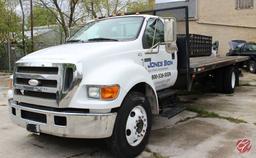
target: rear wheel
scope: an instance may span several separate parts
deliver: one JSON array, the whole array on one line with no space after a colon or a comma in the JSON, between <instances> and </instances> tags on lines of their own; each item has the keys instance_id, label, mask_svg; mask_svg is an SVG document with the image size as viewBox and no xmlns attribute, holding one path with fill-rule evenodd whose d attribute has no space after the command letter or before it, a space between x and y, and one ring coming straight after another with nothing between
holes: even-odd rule
<instances>
[{"instance_id":1,"label":"rear wheel","mask_svg":"<svg viewBox=\"0 0 256 158\"><path fill-rule=\"evenodd\" d=\"M216 73L216 86L217 92L220 92L228 94L233 93L235 89L235 87L239 85L239 70L234 67L225 67L227 68L217 70Z\"/></svg>"},{"instance_id":2,"label":"rear wheel","mask_svg":"<svg viewBox=\"0 0 256 158\"><path fill-rule=\"evenodd\" d=\"M117 157L134 157L140 154L144 149L148 141L149 136L151 128L152 120L152 116L149 103L146 97L142 93L134 92L130 92L124 100L121 107L118 112L117 116L114 130L111 139L110 143L113 154Z\"/></svg>"},{"instance_id":3,"label":"rear wheel","mask_svg":"<svg viewBox=\"0 0 256 158\"><path fill-rule=\"evenodd\" d=\"M248 66L248 68L251 73L255 73L256 71L256 62L252 60L250 60Z\"/></svg>"},{"instance_id":4,"label":"rear wheel","mask_svg":"<svg viewBox=\"0 0 256 158\"><path fill-rule=\"evenodd\" d=\"M237 78L238 78L237 76L238 74L235 68L233 67L229 67L225 69L224 73L223 88L223 92L229 94L233 93L235 89L237 82L238 84Z\"/></svg>"}]
</instances>

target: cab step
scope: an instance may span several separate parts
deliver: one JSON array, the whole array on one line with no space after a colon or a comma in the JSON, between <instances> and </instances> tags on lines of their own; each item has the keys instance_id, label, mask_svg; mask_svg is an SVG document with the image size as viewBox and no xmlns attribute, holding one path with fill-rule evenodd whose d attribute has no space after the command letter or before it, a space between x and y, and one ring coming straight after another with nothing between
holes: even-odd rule
<instances>
[{"instance_id":1,"label":"cab step","mask_svg":"<svg viewBox=\"0 0 256 158\"><path fill-rule=\"evenodd\" d=\"M186 107L176 105L174 106L170 105L169 107L165 106L166 107L168 107L163 109L162 110L160 114L160 116L165 117L167 117L169 119L184 111L185 109L186 111Z\"/></svg>"},{"instance_id":2,"label":"cab step","mask_svg":"<svg viewBox=\"0 0 256 158\"><path fill-rule=\"evenodd\" d=\"M177 91L169 88L167 89L160 91L157 92L158 98L159 100L174 96L176 96Z\"/></svg>"},{"instance_id":3,"label":"cab step","mask_svg":"<svg viewBox=\"0 0 256 158\"><path fill-rule=\"evenodd\" d=\"M158 96L159 103L160 107L160 116L165 117L167 117L169 119L184 111L186 108L178 104L179 100L176 93L178 91L176 91L172 89L168 89L161 91L157 92Z\"/></svg>"}]
</instances>

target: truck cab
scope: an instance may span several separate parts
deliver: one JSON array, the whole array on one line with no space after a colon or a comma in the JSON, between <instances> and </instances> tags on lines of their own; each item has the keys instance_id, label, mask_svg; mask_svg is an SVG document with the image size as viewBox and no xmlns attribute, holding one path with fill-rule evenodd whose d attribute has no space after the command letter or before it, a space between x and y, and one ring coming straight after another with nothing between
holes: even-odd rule
<instances>
[{"instance_id":1,"label":"truck cab","mask_svg":"<svg viewBox=\"0 0 256 158\"><path fill-rule=\"evenodd\" d=\"M39 134L44 133L62 137L81 138L108 138L109 145L113 152L117 157L133 157L139 154L145 147L147 143L151 128L152 120L152 115L159 115L159 104L157 92L172 87L176 82L178 74L177 61L176 30L176 23L175 18L163 18L151 15L132 15L128 16L121 16L98 19L88 23L72 37L65 44L40 50L30 54L17 61L15 70L13 76L13 87L9 92L9 102L10 116L13 122L31 132Z\"/></svg>"}]
</instances>

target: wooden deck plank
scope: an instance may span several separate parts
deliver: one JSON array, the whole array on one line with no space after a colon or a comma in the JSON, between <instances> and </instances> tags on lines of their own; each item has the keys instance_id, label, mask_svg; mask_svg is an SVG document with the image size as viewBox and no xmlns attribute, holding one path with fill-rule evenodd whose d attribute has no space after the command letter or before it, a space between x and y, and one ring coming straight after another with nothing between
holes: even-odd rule
<instances>
[{"instance_id":1,"label":"wooden deck plank","mask_svg":"<svg viewBox=\"0 0 256 158\"><path fill-rule=\"evenodd\" d=\"M244 61L247 60L247 57L237 56L233 56L217 57L210 57L206 56L208 57L196 57L190 58L190 66L191 68L195 68L205 66L216 64L229 61L242 61L240 60Z\"/></svg>"},{"instance_id":2,"label":"wooden deck plank","mask_svg":"<svg viewBox=\"0 0 256 158\"><path fill-rule=\"evenodd\" d=\"M208 71L215 68L218 68L233 64L234 63L245 61L249 59L249 57L241 56L233 56L213 57L208 56L204 57L194 57L190 58L190 68L194 73L197 68L206 68L205 71Z\"/></svg>"}]
</instances>

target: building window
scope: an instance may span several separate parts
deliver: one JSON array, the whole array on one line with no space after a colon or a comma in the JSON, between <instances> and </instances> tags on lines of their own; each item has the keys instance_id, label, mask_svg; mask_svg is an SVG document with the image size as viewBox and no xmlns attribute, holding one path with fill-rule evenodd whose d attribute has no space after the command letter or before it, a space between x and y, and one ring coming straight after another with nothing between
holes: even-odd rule
<instances>
[{"instance_id":1,"label":"building window","mask_svg":"<svg viewBox=\"0 0 256 158\"><path fill-rule=\"evenodd\" d=\"M254 7L254 0L236 0L236 9L249 9Z\"/></svg>"}]
</instances>

